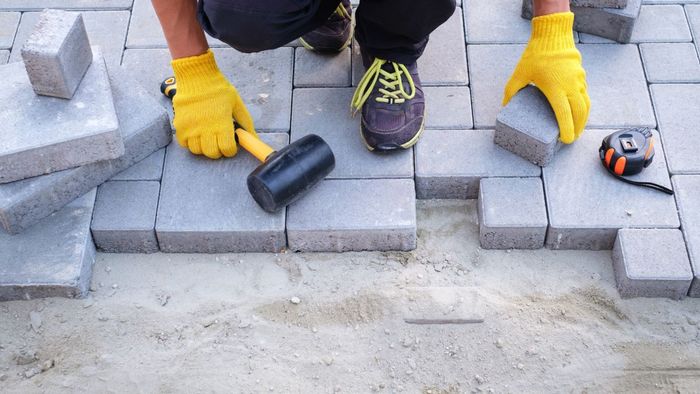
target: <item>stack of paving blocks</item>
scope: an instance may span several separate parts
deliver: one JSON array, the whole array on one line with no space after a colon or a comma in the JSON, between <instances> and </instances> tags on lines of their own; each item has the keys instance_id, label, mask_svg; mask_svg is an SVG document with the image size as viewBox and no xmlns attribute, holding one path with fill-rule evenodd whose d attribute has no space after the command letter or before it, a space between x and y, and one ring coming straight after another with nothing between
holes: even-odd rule
<instances>
[{"instance_id":1,"label":"stack of paving blocks","mask_svg":"<svg viewBox=\"0 0 700 394\"><path fill-rule=\"evenodd\" d=\"M88 289L95 256L95 247L90 229L97 194L101 200L124 196L118 188L108 187L95 191L98 186L165 146L171 141L172 133L166 111L145 92L133 84L117 69L108 71L100 49L90 45L81 14L47 9L42 14L32 34L22 48L23 61L0 66L0 77L5 85L0 91L0 123L4 124L0 132L0 223L5 231L0 233L0 300L54 296L77 297L85 295ZM147 207L159 193L151 189L134 187L141 193L131 192L126 197L140 199L136 206ZM116 199L112 199L113 206L105 209L120 209ZM155 224L155 213L149 226L152 234ZM127 220L133 218L125 212L119 212ZM139 215L138 220L146 221L145 215Z\"/></svg>"},{"instance_id":2,"label":"stack of paving blocks","mask_svg":"<svg viewBox=\"0 0 700 394\"><path fill-rule=\"evenodd\" d=\"M574 29L579 32L586 33L613 40L622 43L630 43L635 24L640 14L642 4L642 0L571 0L571 9L575 16ZM529 19L533 18L533 0L523 0L522 13L523 18Z\"/></svg>"}]
</instances>

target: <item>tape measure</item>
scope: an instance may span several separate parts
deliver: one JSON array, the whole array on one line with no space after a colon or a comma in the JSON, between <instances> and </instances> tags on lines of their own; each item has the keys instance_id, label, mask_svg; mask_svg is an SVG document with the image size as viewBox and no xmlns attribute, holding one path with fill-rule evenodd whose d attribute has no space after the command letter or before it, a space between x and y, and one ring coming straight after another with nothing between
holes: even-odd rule
<instances>
[{"instance_id":1,"label":"tape measure","mask_svg":"<svg viewBox=\"0 0 700 394\"><path fill-rule=\"evenodd\" d=\"M624 178L624 176L637 175L652 164L655 155L654 138L650 129L646 128L633 128L629 129L620 130L606 137L603 141L599 151L600 158L604 167L614 176L621 181L637 186L648 187L671 195L675 194L672 190L661 185L649 182L640 182L634 181Z\"/></svg>"}]
</instances>

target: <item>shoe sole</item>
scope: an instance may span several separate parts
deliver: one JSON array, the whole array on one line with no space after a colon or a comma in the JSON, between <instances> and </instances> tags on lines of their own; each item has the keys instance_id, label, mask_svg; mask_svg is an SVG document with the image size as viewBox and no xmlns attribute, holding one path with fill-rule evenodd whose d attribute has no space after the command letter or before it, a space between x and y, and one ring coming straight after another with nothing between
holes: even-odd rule
<instances>
[{"instance_id":1,"label":"shoe sole","mask_svg":"<svg viewBox=\"0 0 700 394\"><path fill-rule=\"evenodd\" d=\"M419 130L414 137L413 137L407 142L403 144L397 146L397 148L401 148L405 150L409 149L417 143L422 135L424 131L425 127L425 119L423 119L421 126ZM363 143L367 149L371 152L378 151L376 152L390 151L396 149L378 149L369 145L366 140L363 133L360 127L360 135Z\"/></svg>"}]
</instances>

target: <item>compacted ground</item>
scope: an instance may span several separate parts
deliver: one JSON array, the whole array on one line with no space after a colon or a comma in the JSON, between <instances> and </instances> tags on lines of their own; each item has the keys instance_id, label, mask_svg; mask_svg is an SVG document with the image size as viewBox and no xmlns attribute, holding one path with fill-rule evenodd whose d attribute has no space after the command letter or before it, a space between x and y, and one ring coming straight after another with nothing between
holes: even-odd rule
<instances>
[{"instance_id":1,"label":"compacted ground","mask_svg":"<svg viewBox=\"0 0 700 394\"><path fill-rule=\"evenodd\" d=\"M0 393L61 392L244 392L320 393L409 392L437 393L488 392L700 392L700 301L693 299L679 301L652 299L621 300L615 291L610 252L556 251L488 251L479 249L475 202L471 201L419 202L419 248L409 253L167 255L99 255L90 296L84 300L51 299L0 303ZM476 291L485 322L465 325L408 325L399 315L403 287L466 287Z\"/></svg>"}]
</instances>

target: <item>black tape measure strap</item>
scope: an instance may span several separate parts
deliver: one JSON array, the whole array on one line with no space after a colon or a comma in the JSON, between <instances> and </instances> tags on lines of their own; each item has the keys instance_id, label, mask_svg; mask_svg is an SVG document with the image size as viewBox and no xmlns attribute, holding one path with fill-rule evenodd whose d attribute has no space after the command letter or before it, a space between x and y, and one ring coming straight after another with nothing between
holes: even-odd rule
<instances>
[{"instance_id":1,"label":"black tape measure strap","mask_svg":"<svg viewBox=\"0 0 700 394\"><path fill-rule=\"evenodd\" d=\"M630 180L618 175L610 169L606 167L609 173L613 176L619 180L632 185L649 188L655 190L660 191L669 195L674 195L674 191L666 187L655 183L649 182L642 182L634 181Z\"/></svg>"}]
</instances>

